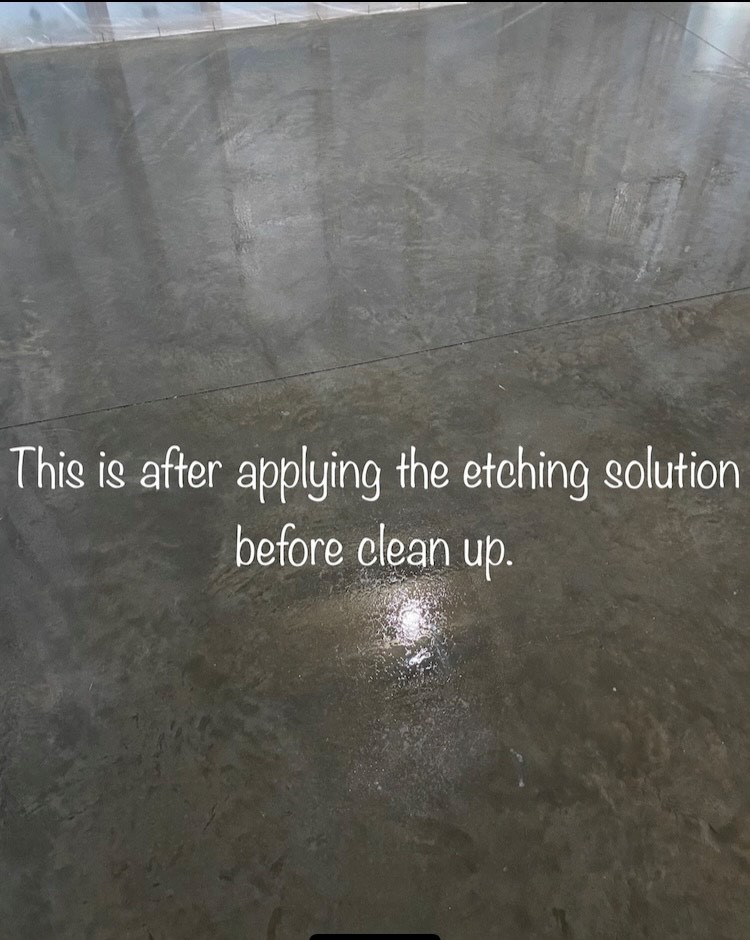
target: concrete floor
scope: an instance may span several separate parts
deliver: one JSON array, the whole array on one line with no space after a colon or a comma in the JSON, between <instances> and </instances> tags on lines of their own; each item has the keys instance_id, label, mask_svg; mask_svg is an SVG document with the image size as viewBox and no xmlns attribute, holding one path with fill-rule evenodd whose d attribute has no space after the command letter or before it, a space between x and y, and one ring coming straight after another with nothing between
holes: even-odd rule
<instances>
[{"instance_id":1,"label":"concrete floor","mask_svg":"<svg viewBox=\"0 0 750 940\"><path fill-rule=\"evenodd\" d=\"M389 483L377 505L338 493L319 506L302 498L264 508L228 485L209 493L16 489L9 447L29 443L94 460L101 449L134 467L176 441L191 455L238 461L310 448L385 461L412 442L427 456L455 461L521 444L600 467L611 457L689 450L750 466L750 119L750 10L746 4L487 4L352 21L0 58L0 628L0 933L14 938L305 938L317 930L437 931L444 940L529 937L746 938L750 929L747 491L608 494L598 487L582 505L559 493L446 492L407 499ZM496 529L509 541L515 564L488 583L460 565L419 575L364 571L352 563L326 571L234 568L234 524L271 535L290 518L308 535L335 534L349 547L384 521L400 537L439 532L454 540ZM405 607L421 612L420 663L397 621Z\"/></svg>"}]
</instances>

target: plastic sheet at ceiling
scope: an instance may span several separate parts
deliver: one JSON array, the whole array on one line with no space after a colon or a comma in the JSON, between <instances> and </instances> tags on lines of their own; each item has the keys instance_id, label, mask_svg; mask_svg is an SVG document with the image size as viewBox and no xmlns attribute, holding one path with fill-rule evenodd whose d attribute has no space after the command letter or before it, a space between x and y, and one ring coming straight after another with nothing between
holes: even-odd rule
<instances>
[{"instance_id":1,"label":"plastic sheet at ceiling","mask_svg":"<svg viewBox=\"0 0 750 940\"><path fill-rule=\"evenodd\" d=\"M58 2L0 2L0 52L33 48L163 36L214 30L275 25L317 19L326 19L428 8L450 5L445 3L251 3L112 2L108 3Z\"/></svg>"}]
</instances>

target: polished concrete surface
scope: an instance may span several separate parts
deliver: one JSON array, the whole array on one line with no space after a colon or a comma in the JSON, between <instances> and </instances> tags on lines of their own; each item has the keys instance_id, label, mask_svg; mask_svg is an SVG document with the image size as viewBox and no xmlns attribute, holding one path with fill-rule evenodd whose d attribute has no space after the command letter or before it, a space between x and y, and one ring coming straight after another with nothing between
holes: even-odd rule
<instances>
[{"instance_id":1,"label":"polished concrete surface","mask_svg":"<svg viewBox=\"0 0 750 940\"><path fill-rule=\"evenodd\" d=\"M449 463L522 444L601 467L610 457L641 456L646 444L750 464L749 11L747 4L486 4L352 21L0 58L0 647L0 914L9 938L305 938L317 930L437 931L444 940L526 937L747 937L750 926L747 496L737 491L609 494L597 487L581 505L559 492L446 491L406 499L390 482L376 505L346 494L263 507L228 485L203 493L16 489L8 447L33 443L93 460L101 449L134 467L176 441L190 454L232 462L310 448L384 461L409 444ZM326 571L234 568L235 523L272 535L289 518L308 535L336 535L349 547L384 521L400 537L441 532L452 540L496 530L507 539L515 562L489 582L458 564L419 575L344 567ZM403 611L417 612L419 630L404 629Z\"/></svg>"}]
</instances>

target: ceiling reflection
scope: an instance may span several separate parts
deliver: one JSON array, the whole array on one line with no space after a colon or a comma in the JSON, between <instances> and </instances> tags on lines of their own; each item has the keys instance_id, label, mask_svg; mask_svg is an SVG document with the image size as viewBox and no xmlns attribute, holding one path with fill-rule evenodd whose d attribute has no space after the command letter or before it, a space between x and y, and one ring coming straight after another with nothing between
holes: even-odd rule
<instances>
[{"instance_id":1,"label":"ceiling reflection","mask_svg":"<svg viewBox=\"0 0 750 940\"><path fill-rule=\"evenodd\" d=\"M0 384L8 424L324 369L606 313L745 287L750 281L746 201L750 126L746 120L748 4L642 7L629 4L547 4L520 18L513 5L473 4L410 18L378 17L346 25L204 36L167 43L112 43L87 50L5 57L0 66L0 235L6 275L0 284L0 343L9 351Z\"/></svg>"}]
</instances>

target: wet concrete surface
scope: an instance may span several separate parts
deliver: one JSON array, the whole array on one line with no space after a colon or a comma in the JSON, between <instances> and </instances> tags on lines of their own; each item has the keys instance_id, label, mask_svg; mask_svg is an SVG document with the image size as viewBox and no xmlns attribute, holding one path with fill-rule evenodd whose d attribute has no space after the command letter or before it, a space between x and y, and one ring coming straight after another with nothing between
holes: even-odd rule
<instances>
[{"instance_id":1,"label":"wet concrete surface","mask_svg":"<svg viewBox=\"0 0 750 940\"><path fill-rule=\"evenodd\" d=\"M0 314L0 642L0 911L10 937L299 938L321 930L437 931L444 940L519 937L745 937L750 927L747 496L740 491L609 494L598 487L579 505L562 492L445 491L404 497L388 477L378 504L345 493L264 506L224 482L211 493L17 489L8 448L29 443L94 461L102 449L132 469L178 442L189 455L226 461L298 453L300 445L386 463L408 445L450 463L522 445L601 468L608 459L688 450L750 466L750 285L747 200L750 142L747 8L726 4L475 5L371 20L6 57L0 61L2 306ZM336 535L349 549L383 522L400 538L442 534L452 542L493 531L506 538L514 564L487 582L460 564L421 573L364 569L350 559L336 570L234 568L235 524L269 536L291 519L306 536Z\"/></svg>"}]
</instances>

